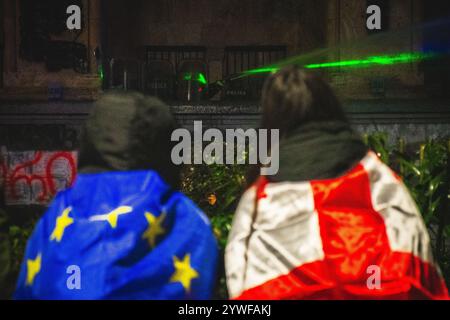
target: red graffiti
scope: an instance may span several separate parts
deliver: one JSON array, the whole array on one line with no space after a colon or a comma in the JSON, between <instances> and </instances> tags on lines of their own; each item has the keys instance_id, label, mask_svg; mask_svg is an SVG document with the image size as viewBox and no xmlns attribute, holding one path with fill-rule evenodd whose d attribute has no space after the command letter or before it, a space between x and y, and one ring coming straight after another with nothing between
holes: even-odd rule
<instances>
[{"instance_id":1,"label":"red graffiti","mask_svg":"<svg viewBox=\"0 0 450 320\"><path fill-rule=\"evenodd\" d=\"M54 154L49 160L46 167L46 175L47 183L49 187L49 189L52 195L56 194L57 191L56 188L52 174L53 165L56 160L62 158L62 159L66 159L68 163L71 170L71 174L69 183L70 187L72 185L76 175L76 164L72 154L67 152L61 152Z\"/></svg>"},{"instance_id":2,"label":"red graffiti","mask_svg":"<svg viewBox=\"0 0 450 320\"><path fill-rule=\"evenodd\" d=\"M32 183L36 180L42 183L43 190L43 191L39 197L39 201L44 201L47 193L45 184L41 182L43 182L44 181L42 177L30 175L24 175L26 174L19 175L19 172L29 167L32 167L40 161L42 157L42 152L36 152L35 158L33 160L25 162L16 166L13 170L11 174L7 179L7 185L13 198L18 198L15 185L16 186L17 182L24 179L28 186L31 187Z\"/></svg>"},{"instance_id":3,"label":"red graffiti","mask_svg":"<svg viewBox=\"0 0 450 320\"><path fill-rule=\"evenodd\" d=\"M17 186L18 182L23 181L30 189L37 181L43 189L37 197L38 202L46 202L58 192L55 182L54 165L57 160L65 160L67 163L67 168L71 175L67 177L69 186L73 185L76 175L76 161L73 154L70 152L59 152L47 154L43 152L39 151L36 152L33 160L20 163L12 169L10 174L7 173L7 166L3 161L0 168L2 169L5 184L8 189L10 195L13 199L17 199L21 196L17 194ZM39 173L34 172L38 165L44 166L43 172ZM46 160L44 159L44 155L51 156ZM28 168L31 173L25 172Z\"/></svg>"}]
</instances>

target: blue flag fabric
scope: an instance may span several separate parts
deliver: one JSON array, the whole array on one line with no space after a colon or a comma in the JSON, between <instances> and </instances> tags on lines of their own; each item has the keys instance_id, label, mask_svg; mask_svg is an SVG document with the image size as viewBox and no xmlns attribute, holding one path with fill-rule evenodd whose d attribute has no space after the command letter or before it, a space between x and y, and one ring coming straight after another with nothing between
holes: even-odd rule
<instances>
[{"instance_id":1,"label":"blue flag fabric","mask_svg":"<svg viewBox=\"0 0 450 320\"><path fill-rule=\"evenodd\" d=\"M215 282L215 272L218 256L217 244L207 218L196 205L180 192L171 192L169 186L153 171L134 171L130 172L112 172L96 174L80 174L72 188L58 194L49 208L37 225L28 243L21 269L15 294L15 299L210 299Z\"/></svg>"}]
</instances>

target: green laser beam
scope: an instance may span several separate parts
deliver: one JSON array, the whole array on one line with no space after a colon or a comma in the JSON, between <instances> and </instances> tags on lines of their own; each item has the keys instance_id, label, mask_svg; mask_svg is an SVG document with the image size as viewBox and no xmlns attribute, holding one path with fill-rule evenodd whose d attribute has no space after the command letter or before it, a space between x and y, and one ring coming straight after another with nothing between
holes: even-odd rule
<instances>
[{"instance_id":1,"label":"green laser beam","mask_svg":"<svg viewBox=\"0 0 450 320\"><path fill-rule=\"evenodd\" d=\"M396 56L401 56L397 62L395 56L375 56L357 60L341 61L322 63L316 63L316 61L321 61L326 57L342 52L357 52L366 48L379 47L389 48L394 47L406 37L410 36L411 34L434 33L439 37L443 37L442 28L448 29L450 26L450 19L441 19L433 21L410 26L407 26L397 29L379 33L360 39L356 41L352 40L340 43L331 47L315 49L315 50L298 55L289 57L276 63L259 68L252 69L230 76L229 80L237 80L254 74L275 72L284 66L292 65L305 66L311 68L356 67L382 66L388 64L402 63L416 60L417 54L422 55L421 53L404 53ZM432 56L426 54L423 58L427 59ZM433 56L441 55L438 53L434 53ZM445 43L445 38L442 38L442 42ZM375 58L383 58L380 60ZM372 59L372 61L364 61ZM410 56L413 59L409 60Z\"/></svg>"},{"instance_id":2,"label":"green laser beam","mask_svg":"<svg viewBox=\"0 0 450 320\"><path fill-rule=\"evenodd\" d=\"M413 52L411 53L403 53L396 55L371 56L364 59L360 59L339 61L320 63L308 64L302 67L309 69L330 68L346 67L361 68L365 68L380 65L380 66L391 65L413 62L431 58L436 55L429 53L423 53ZM268 73L273 73L278 71L281 67L274 66L272 67L265 67L253 69L243 72L243 76L248 76L257 74Z\"/></svg>"},{"instance_id":3,"label":"green laser beam","mask_svg":"<svg viewBox=\"0 0 450 320\"><path fill-rule=\"evenodd\" d=\"M244 72L245 75L250 75L264 73L273 73L278 71L280 69L277 67L264 67L262 68L258 68L250 70Z\"/></svg>"},{"instance_id":4,"label":"green laser beam","mask_svg":"<svg viewBox=\"0 0 450 320\"><path fill-rule=\"evenodd\" d=\"M205 85L207 84L207 81L205 75L201 73L198 73L197 77L194 80L198 81L200 84ZM186 81L193 80L193 76L192 73L185 73L183 79Z\"/></svg>"},{"instance_id":5,"label":"green laser beam","mask_svg":"<svg viewBox=\"0 0 450 320\"><path fill-rule=\"evenodd\" d=\"M199 73L198 76L197 80L202 84L205 85L207 84L207 81L205 77L202 73Z\"/></svg>"},{"instance_id":6,"label":"green laser beam","mask_svg":"<svg viewBox=\"0 0 450 320\"><path fill-rule=\"evenodd\" d=\"M183 78L185 81L188 81L192 79L192 74L190 73L186 73Z\"/></svg>"},{"instance_id":7,"label":"green laser beam","mask_svg":"<svg viewBox=\"0 0 450 320\"><path fill-rule=\"evenodd\" d=\"M101 80L103 81L105 76L104 73L103 67L101 64L98 69L98 73Z\"/></svg>"},{"instance_id":8,"label":"green laser beam","mask_svg":"<svg viewBox=\"0 0 450 320\"><path fill-rule=\"evenodd\" d=\"M432 54L416 53L403 53L398 55L392 56L375 56L369 57L365 59L353 60L341 61L324 63L310 64L305 66L305 68L312 69L322 68L345 67L367 67L375 65L392 65L396 64L409 63L429 58L433 55Z\"/></svg>"}]
</instances>

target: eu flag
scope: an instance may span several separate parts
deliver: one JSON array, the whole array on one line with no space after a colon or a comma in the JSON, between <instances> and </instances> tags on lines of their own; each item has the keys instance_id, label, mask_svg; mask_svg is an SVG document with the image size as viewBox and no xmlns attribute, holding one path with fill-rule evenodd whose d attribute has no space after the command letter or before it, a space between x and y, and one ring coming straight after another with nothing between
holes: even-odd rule
<instances>
[{"instance_id":1,"label":"eu flag","mask_svg":"<svg viewBox=\"0 0 450 320\"><path fill-rule=\"evenodd\" d=\"M28 243L15 294L15 299L209 299L213 291L218 253L216 242L207 218L196 205L180 192L173 191L154 171L130 171L79 175L72 188L58 194L49 208L37 225Z\"/></svg>"}]
</instances>

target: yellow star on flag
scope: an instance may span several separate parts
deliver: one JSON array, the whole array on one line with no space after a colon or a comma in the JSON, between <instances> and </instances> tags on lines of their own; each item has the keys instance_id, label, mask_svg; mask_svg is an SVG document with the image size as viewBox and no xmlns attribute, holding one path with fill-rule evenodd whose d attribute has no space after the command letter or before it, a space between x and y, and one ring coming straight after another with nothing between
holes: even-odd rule
<instances>
[{"instance_id":1,"label":"yellow star on flag","mask_svg":"<svg viewBox=\"0 0 450 320\"><path fill-rule=\"evenodd\" d=\"M120 215L128 214L129 213L133 211L133 208L128 206L121 206L106 214L93 216L90 219L90 221L108 221L110 225L113 229L117 227L118 217Z\"/></svg>"},{"instance_id":2,"label":"yellow star on flag","mask_svg":"<svg viewBox=\"0 0 450 320\"><path fill-rule=\"evenodd\" d=\"M41 254L38 254L38 255L35 260L29 259L27 261L27 272L26 285L29 286L33 285L34 280L36 276L40 271L41 267Z\"/></svg>"},{"instance_id":3,"label":"yellow star on flag","mask_svg":"<svg viewBox=\"0 0 450 320\"><path fill-rule=\"evenodd\" d=\"M56 242L60 242L64 234L65 229L72 224L73 224L74 221L69 215L72 210L73 209L69 207L64 210L61 216L57 217L55 227L50 237L50 241L56 240Z\"/></svg>"},{"instance_id":4,"label":"yellow star on flag","mask_svg":"<svg viewBox=\"0 0 450 320\"><path fill-rule=\"evenodd\" d=\"M149 225L149 226L143 235L143 238L148 240L149 243L152 248L154 247L156 242L156 238L160 235L164 234L165 230L162 226L162 224L166 216L166 213L162 213L159 217L155 217L154 215L146 211L145 216Z\"/></svg>"},{"instance_id":5,"label":"yellow star on flag","mask_svg":"<svg viewBox=\"0 0 450 320\"><path fill-rule=\"evenodd\" d=\"M182 261L175 256L174 255L173 259L175 271L170 280L170 282L180 282L186 291L190 292L192 280L199 277L199 275L197 271L191 267L190 260L190 254L186 254Z\"/></svg>"}]
</instances>

